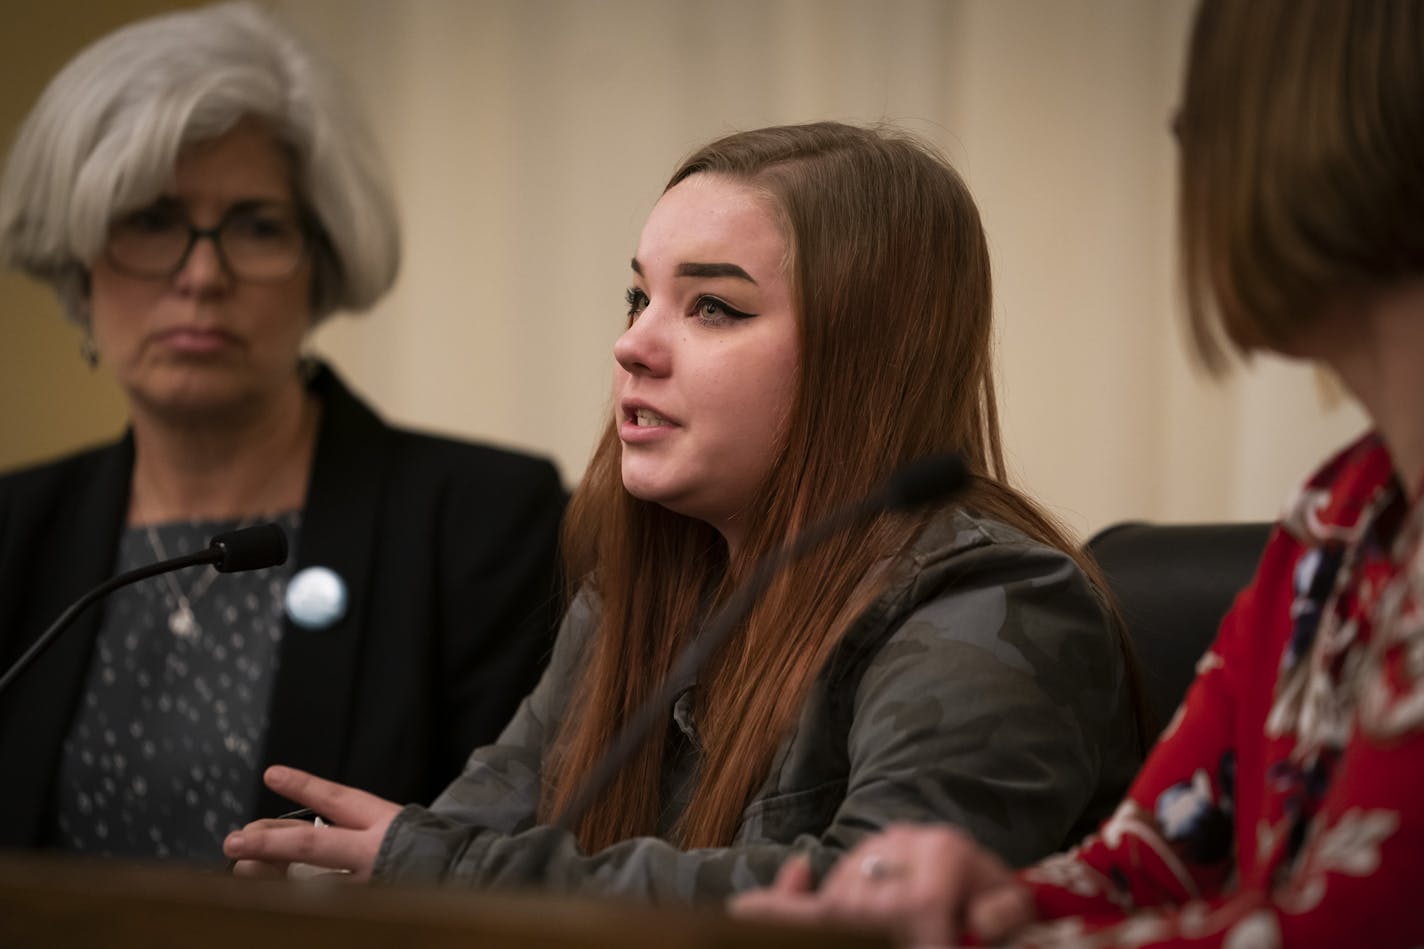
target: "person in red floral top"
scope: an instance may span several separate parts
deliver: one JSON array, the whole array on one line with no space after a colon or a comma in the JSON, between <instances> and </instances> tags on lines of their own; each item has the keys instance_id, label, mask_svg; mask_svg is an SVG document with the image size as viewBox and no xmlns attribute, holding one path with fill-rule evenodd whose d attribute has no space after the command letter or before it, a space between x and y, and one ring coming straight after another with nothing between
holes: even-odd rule
<instances>
[{"instance_id":1,"label":"person in red floral top","mask_svg":"<svg viewBox=\"0 0 1424 949\"><path fill-rule=\"evenodd\" d=\"M1424 2L1403 0L1204 0L1195 16L1182 107L1173 125L1179 139L1182 252L1194 335L1207 366L1222 368L1221 334L1241 353L1264 349L1314 361L1334 371L1371 416L1375 428L1311 475L1287 507L1249 587L1241 593L1197 671L1195 682L1121 805L1097 833L1070 851L1014 873L954 828L898 826L860 844L816 886L807 865L789 862L772 888L742 895L732 906L741 915L887 926L911 944L1005 943L1021 946L1424 947L1424 666L1424 205Z\"/></svg>"}]
</instances>

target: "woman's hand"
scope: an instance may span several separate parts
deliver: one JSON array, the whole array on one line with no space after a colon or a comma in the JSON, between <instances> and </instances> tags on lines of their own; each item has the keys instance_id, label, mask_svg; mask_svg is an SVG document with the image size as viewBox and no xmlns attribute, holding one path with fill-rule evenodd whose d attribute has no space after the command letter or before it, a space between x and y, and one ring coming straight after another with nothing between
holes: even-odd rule
<instances>
[{"instance_id":1,"label":"woman's hand","mask_svg":"<svg viewBox=\"0 0 1424 949\"><path fill-rule=\"evenodd\" d=\"M357 882L369 880L381 840L400 806L357 789L327 781L296 769L274 766L264 772L264 783L277 794L310 808L326 820L325 827L305 821L267 819L256 821L226 837L223 852L235 862L233 874L252 877L286 876L292 864L304 864L333 871L348 871Z\"/></svg>"},{"instance_id":2,"label":"woman's hand","mask_svg":"<svg viewBox=\"0 0 1424 949\"><path fill-rule=\"evenodd\" d=\"M813 892L810 869L803 859L786 863L771 887L734 897L730 908L736 916L820 923L840 922L891 930L904 943L922 946L950 946L967 936L986 943L1001 941L1035 919L1030 891L1017 882L1003 862L951 827L898 825L862 842L837 863L818 890Z\"/></svg>"}]
</instances>

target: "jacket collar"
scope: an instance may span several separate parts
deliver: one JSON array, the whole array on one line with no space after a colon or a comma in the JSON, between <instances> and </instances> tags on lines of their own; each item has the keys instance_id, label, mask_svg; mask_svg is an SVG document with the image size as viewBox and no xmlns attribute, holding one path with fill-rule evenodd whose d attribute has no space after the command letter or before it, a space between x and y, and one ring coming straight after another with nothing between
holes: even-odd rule
<instances>
[{"instance_id":1,"label":"jacket collar","mask_svg":"<svg viewBox=\"0 0 1424 949\"><path fill-rule=\"evenodd\" d=\"M291 575L318 565L333 570L345 583L348 599L345 615L329 628L310 631L285 620L280 665L273 691L263 765L283 762L329 778L341 775L371 587L373 555L380 542L378 513L383 510L392 463L394 434L367 405L358 399L329 367L320 363L308 387L322 402L322 416ZM287 803L262 787L259 793L258 814L271 815L289 809Z\"/></svg>"}]
</instances>

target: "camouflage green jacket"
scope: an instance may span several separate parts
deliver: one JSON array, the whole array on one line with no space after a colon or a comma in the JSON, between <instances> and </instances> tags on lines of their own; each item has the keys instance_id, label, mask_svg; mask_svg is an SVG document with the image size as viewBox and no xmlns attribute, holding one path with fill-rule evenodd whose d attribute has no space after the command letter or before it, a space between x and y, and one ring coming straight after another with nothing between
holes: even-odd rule
<instances>
[{"instance_id":1,"label":"camouflage green jacket","mask_svg":"<svg viewBox=\"0 0 1424 949\"><path fill-rule=\"evenodd\" d=\"M721 899L736 891L768 883L788 855L806 852L819 872L860 839L891 822L948 821L959 825L1014 865L1024 865L1080 839L1118 802L1138 763L1122 656L1090 586L1070 558L994 521L952 511L933 521L894 566L887 590L857 622L818 679L794 731L779 750L766 782L745 809L734 843L726 848L683 851L660 837L632 838L593 854L582 853L568 832L535 822L542 752L556 730L594 617L590 597L579 597L568 612L549 668L495 745L474 751L464 773L428 808L408 805L394 820L378 852L374 876L389 881L535 887L564 892L618 894L663 903ZM672 751L666 788L684 786L697 757ZM688 749L697 747L686 694L672 712Z\"/></svg>"}]
</instances>

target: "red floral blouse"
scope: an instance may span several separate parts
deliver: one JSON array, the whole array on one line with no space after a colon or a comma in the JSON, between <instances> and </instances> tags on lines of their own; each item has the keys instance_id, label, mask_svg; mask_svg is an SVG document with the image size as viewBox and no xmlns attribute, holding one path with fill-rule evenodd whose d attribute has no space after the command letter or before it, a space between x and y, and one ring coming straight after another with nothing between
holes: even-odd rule
<instances>
[{"instance_id":1,"label":"red floral blouse","mask_svg":"<svg viewBox=\"0 0 1424 949\"><path fill-rule=\"evenodd\" d=\"M1080 847L1021 872L1047 922L1026 935L1025 944L1043 946L1424 947L1424 532L1424 503L1413 503L1402 493L1383 444L1372 434L1344 450L1308 481L1291 503L1266 549L1256 576L1228 614L1213 646L1199 662L1195 682L1117 812Z\"/></svg>"}]
</instances>

